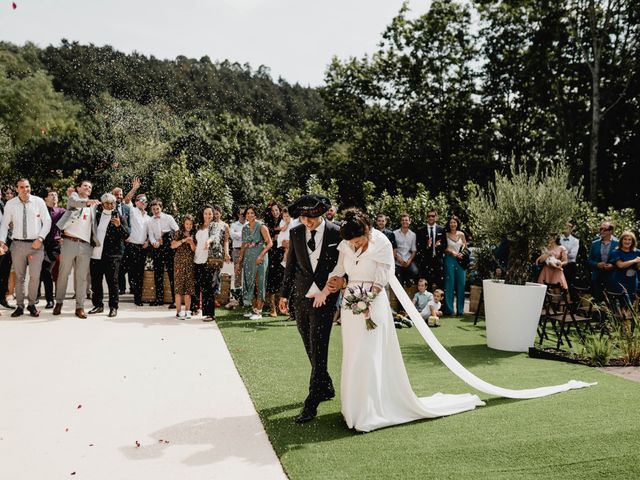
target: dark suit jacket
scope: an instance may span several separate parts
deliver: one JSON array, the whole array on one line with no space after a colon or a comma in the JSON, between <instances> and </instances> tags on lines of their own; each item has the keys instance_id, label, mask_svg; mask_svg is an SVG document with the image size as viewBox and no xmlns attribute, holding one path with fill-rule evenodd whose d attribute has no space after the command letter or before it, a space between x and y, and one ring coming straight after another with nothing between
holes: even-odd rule
<instances>
[{"instance_id":1,"label":"dark suit jacket","mask_svg":"<svg viewBox=\"0 0 640 480\"><path fill-rule=\"evenodd\" d=\"M440 241L440 245L435 250L435 258L433 254L433 249L428 247L428 239L429 237L428 224L416 230L416 262L418 266L424 266L433 263L434 260L439 259L441 262L447 246L446 235L443 227L439 225L435 225L435 242Z\"/></svg>"},{"instance_id":2,"label":"dark suit jacket","mask_svg":"<svg viewBox=\"0 0 640 480\"><path fill-rule=\"evenodd\" d=\"M290 230L290 239L286 270L284 276L283 288L281 293L283 298L289 298L294 287L295 287L296 300L302 299L311 286L315 282L319 289L323 289L327 281L329 273L335 268L338 258L338 252L337 247L341 240L339 227L325 220L325 227L319 260L315 272L312 269L307 248L305 226L299 225ZM337 293L328 296L327 305L335 305Z\"/></svg>"},{"instance_id":3,"label":"dark suit jacket","mask_svg":"<svg viewBox=\"0 0 640 480\"><path fill-rule=\"evenodd\" d=\"M118 203L116 207L121 217L121 219L126 226L129 231L131 228L131 219L130 221L131 213L130 206L124 203Z\"/></svg>"},{"instance_id":4,"label":"dark suit jacket","mask_svg":"<svg viewBox=\"0 0 640 480\"><path fill-rule=\"evenodd\" d=\"M102 258L109 256L122 256L124 253L124 249L125 245L124 240L128 238L129 234L129 230L123 218L118 214L121 221L120 227L116 227L111 223L108 225L103 245ZM103 209L102 205L97 205L94 218L95 230L97 231L102 213Z\"/></svg>"}]
</instances>

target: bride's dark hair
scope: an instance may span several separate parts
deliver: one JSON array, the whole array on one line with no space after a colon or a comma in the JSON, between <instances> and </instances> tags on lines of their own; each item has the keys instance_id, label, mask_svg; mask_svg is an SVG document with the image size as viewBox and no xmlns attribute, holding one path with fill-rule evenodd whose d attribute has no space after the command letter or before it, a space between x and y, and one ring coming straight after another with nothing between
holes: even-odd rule
<instances>
[{"instance_id":1,"label":"bride's dark hair","mask_svg":"<svg viewBox=\"0 0 640 480\"><path fill-rule=\"evenodd\" d=\"M365 213L356 208L351 208L343 211L343 223L340 230L341 235L343 239L348 240L365 235L371 227L371 221Z\"/></svg>"}]
</instances>

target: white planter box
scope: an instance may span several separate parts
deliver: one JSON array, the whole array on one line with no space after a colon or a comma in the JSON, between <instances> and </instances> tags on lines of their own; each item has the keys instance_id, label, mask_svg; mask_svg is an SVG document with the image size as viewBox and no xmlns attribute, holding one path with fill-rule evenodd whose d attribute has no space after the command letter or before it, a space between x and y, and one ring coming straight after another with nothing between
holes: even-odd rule
<instances>
[{"instance_id":1,"label":"white planter box","mask_svg":"<svg viewBox=\"0 0 640 480\"><path fill-rule=\"evenodd\" d=\"M503 281L483 280L483 287L486 325L487 347L499 350L518 352L525 352L534 345L537 329L547 287L541 284L529 282L525 285L505 285Z\"/></svg>"}]
</instances>

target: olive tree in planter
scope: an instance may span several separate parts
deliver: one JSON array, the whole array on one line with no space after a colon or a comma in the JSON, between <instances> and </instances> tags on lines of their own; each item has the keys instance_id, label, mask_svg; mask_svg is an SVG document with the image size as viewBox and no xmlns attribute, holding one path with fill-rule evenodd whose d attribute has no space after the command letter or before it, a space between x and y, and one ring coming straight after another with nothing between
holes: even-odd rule
<instances>
[{"instance_id":1,"label":"olive tree in planter","mask_svg":"<svg viewBox=\"0 0 640 480\"><path fill-rule=\"evenodd\" d=\"M506 241L508 246L508 263L504 281L484 280L483 285L488 346L499 350L516 351L527 351L534 343L537 326L546 290L545 286L529 282L534 259L552 235L557 235L578 206L582 191L580 186L572 186L569 169L563 164L543 168L538 167L532 172L512 164L509 174L496 173L495 180L485 192L476 187L470 193L467 206L470 219L476 236L482 240L495 244Z\"/></svg>"}]
</instances>

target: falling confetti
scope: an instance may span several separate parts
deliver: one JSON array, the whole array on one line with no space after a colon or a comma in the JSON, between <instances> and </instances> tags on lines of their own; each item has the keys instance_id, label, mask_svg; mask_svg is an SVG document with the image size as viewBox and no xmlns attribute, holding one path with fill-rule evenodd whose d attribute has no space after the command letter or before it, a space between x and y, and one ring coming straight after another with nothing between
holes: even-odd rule
<instances>
[{"instance_id":1,"label":"falling confetti","mask_svg":"<svg viewBox=\"0 0 640 480\"><path fill-rule=\"evenodd\" d=\"M77 409L81 409L82 407L82 406L80 403L77 407Z\"/></svg>"},{"instance_id":2,"label":"falling confetti","mask_svg":"<svg viewBox=\"0 0 640 480\"><path fill-rule=\"evenodd\" d=\"M140 442L136 440L135 442L136 446L136 448L138 448L142 445L139 443Z\"/></svg>"},{"instance_id":3,"label":"falling confetti","mask_svg":"<svg viewBox=\"0 0 640 480\"><path fill-rule=\"evenodd\" d=\"M89 444L90 447L93 447L95 445L93 444Z\"/></svg>"},{"instance_id":4,"label":"falling confetti","mask_svg":"<svg viewBox=\"0 0 640 480\"><path fill-rule=\"evenodd\" d=\"M14 2L12 2L12 8L13 10L17 9L17 4ZM75 474L75 473L76 472L72 473Z\"/></svg>"},{"instance_id":5,"label":"falling confetti","mask_svg":"<svg viewBox=\"0 0 640 480\"><path fill-rule=\"evenodd\" d=\"M74 471L73 473L72 471L70 475L76 475L76 472Z\"/></svg>"},{"instance_id":6,"label":"falling confetti","mask_svg":"<svg viewBox=\"0 0 640 480\"><path fill-rule=\"evenodd\" d=\"M69 430L68 426L66 429L65 427L65 432L68 432Z\"/></svg>"}]
</instances>

